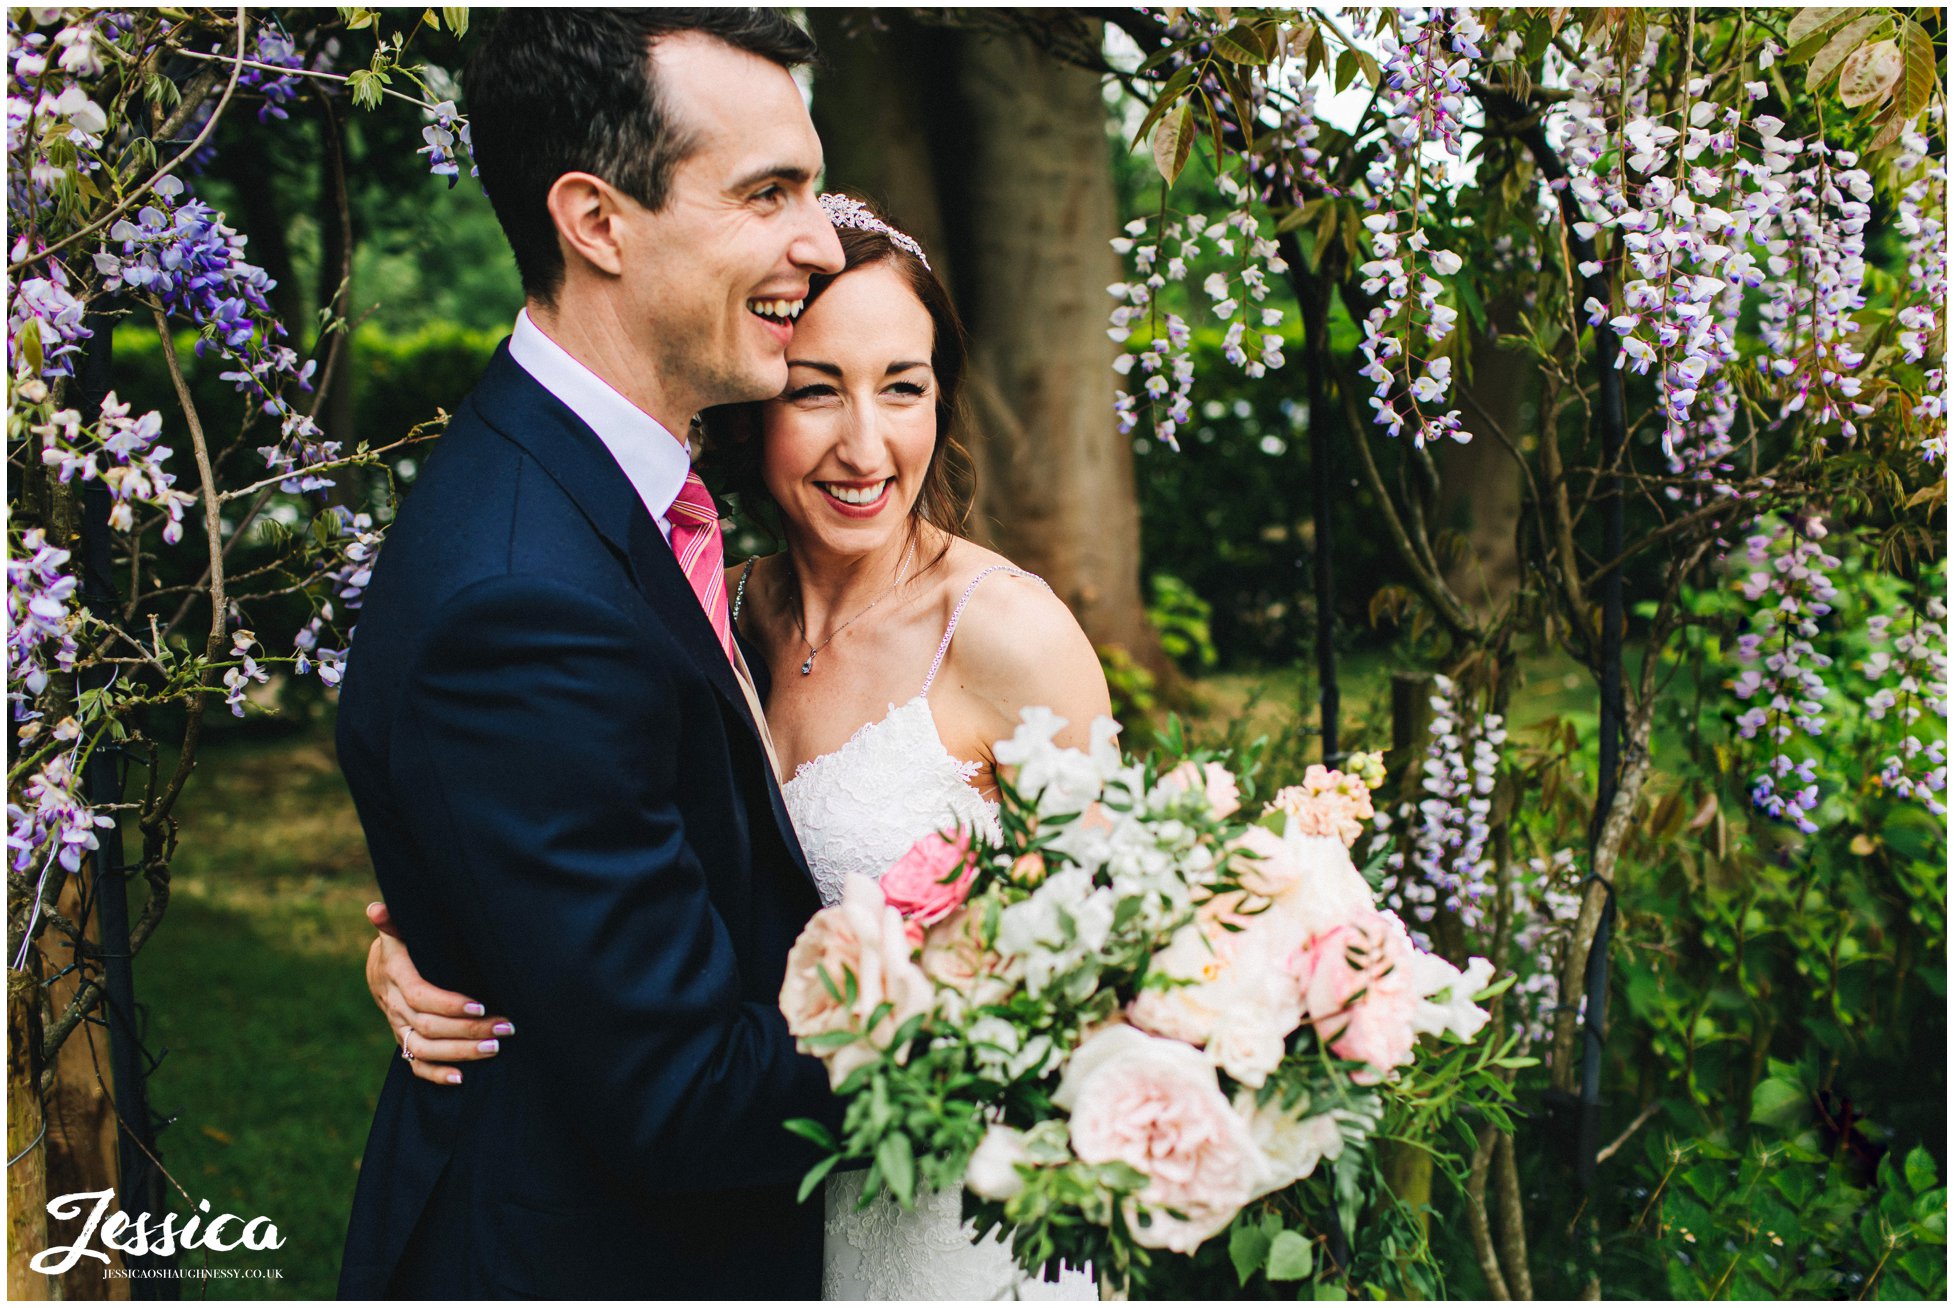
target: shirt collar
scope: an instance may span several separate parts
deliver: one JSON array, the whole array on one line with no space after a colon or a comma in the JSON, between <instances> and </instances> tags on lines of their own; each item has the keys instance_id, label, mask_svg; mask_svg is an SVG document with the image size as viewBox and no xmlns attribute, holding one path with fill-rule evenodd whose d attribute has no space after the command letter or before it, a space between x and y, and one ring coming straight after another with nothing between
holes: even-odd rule
<instances>
[{"instance_id":1,"label":"shirt collar","mask_svg":"<svg viewBox=\"0 0 1954 1308\"><path fill-rule=\"evenodd\" d=\"M563 349L534 323L524 308L518 315L508 347L513 360L597 434L661 529L667 528L669 511L692 467L686 447L674 435Z\"/></svg>"}]
</instances>

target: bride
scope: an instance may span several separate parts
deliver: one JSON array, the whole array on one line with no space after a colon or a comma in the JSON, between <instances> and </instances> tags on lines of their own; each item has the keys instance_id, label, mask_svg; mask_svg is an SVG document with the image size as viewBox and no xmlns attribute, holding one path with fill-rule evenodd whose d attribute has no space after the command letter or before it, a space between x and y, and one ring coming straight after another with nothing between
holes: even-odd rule
<instances>
[{"instance_id":1,"label":"bride","mask_svg":"<svg viewBox=\"0 0 1954 1308\"><path fill-rule=\"evenodd\" d=\"M728 571L736 629L772 675L764 712L782 762L794 760L781 792L825 904L837 901L847 874L878 875L922 836L958 822L997 835L994 743L1012 735L1023 707L1049 706L1068 722L1058 743L1084 747L1091 720L1110 711L1107 687L1092 647L1070 612L1042 581L961 535L969 513L967 461L955 435L966 339L945 290L917 243L855 200L824 195L846 258L841 273L815 278L788 350L788 387L776 400L708 412L702 425L716 486L777 509L787 551ZM1054 1281L1027 1280L996 1236L975 1240L955 1192L921 1196L913 1213L885 1198L861 1206L862 1172L827 1182L823 1295L830 1299L1094 1298L1088 1274L1066 1270ZM369 912L383 932L368 955L368 985L424 1080L447 1081L456 1063L494 1057L509 1026L469 999L425 983L377 905Z\"/></svg>"}]
</instances>

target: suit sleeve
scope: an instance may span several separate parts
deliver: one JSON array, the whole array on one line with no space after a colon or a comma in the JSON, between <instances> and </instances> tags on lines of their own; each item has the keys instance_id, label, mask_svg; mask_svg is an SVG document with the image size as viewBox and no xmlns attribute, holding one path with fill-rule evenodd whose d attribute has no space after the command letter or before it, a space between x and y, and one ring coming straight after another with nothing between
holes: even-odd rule
<instances>
[{"instance_id":1,"label":"suit sleeve","mask_svg":"<svg viewBox=\"0 0 1954 1308\"><path fill-rule=\"evenodd\" d=\"M755 1186L797 1180L814 1158L781 1125L796 1115L839 1120L819 1062L796 1052L780 1011L771 1003L742 1002L736 954L680 815L679 688L658 650L681 659L664 636L594 597L536 578L501 578L473 586L448 603L410 673L400 738L414 743L393 762L400 793L421 794L411 818L429 865L453 870L460 914L485 944L481 961L489 998L516 1024L521 1044L502 1055L546 1059L599 1154L652 1191Z\"/></svg>"}]
</instances>

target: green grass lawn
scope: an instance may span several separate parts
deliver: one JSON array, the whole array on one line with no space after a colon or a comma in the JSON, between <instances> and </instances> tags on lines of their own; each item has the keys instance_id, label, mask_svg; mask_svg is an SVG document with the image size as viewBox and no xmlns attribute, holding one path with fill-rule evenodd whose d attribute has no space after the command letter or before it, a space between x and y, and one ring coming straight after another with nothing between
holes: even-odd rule
<instances>
[{"instance_id":1,"label":"green grass lawn","mask_svg":"<svg viewBox=\"0 0 1954 1308\"><path fill-rule=\"evenodd\" d=\"M169 1052L151 1082L151 1103L175 1121L159 1141L165 1166L194 1201L208 1198L213 1209L273 1218L287 1243L276 1255L228 1255L230 1265L279 1266L283 1281L233 1280L205 1282L210 1297L299 1297L332 1295L348 1210L373 1103L394 1047L365 991L362 967L370 932L361 909L376 894L362 836L332 752L329 721L269 739L228 739L208 746L178 810L183 825L168 914L135 966L138 995L147 1013L149 1048ZM1212 740L1240 720L1249 734L1295 735L1298 721L1314 723L1315 680L1294 670L1214 675L1200 682L1192 728ZM1344 738L1349 748L1382 748L1390 744L1389 660L1356 654L1344 662ZM1591 733L1593 692L1579 668L1533 663L1513 706L1517 725L1557 712L1584 715Z\"/></svg>"},{"instance_id":2,"label":"green grass lawn","mask_svg":"<svg viewBox=\"0 0 1954 1308\"><path fill-rule=\"evenodd\" d=\"M135 965L151 1051L169 1050L151 1081L150 1099L157 1112L176 1119L159 1140L164 1165L193 1200L208 1198L212 1209L272 1218L286 1242L278 1252L210 1255L210 1266L279 1267L284 1279L185 1282L186 1295L207 1287L209 1297L330 1297L334 1292L346 1218L375 1098L394 1047L366 992L361 969L370 932L361 910L376 895L361 833L323 727L300 736L207 747L180 806L181 838L168 914Z\"/></svg>"}]
</instances>

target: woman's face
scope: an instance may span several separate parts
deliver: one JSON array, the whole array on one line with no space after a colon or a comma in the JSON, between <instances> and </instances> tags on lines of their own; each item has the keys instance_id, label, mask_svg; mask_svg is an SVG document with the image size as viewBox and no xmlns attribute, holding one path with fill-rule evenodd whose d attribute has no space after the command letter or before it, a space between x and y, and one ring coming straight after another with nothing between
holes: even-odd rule
<instances>
[{"instance_id":1,"label":"woman's face","mask_svg":"<svg viewBox=\"0 0 1954 1308\"><path fill-rule=\"evenodd\" d=\"M885 547L903 535L935 447L937 383L932 367L934 324L925 307L891 266L877 263L841 275L802 313L787 352L788 380L784 394L764 407L762 466L765 485L785 514L796 548L856 557Z\"/></svg>"}]
</instances>

